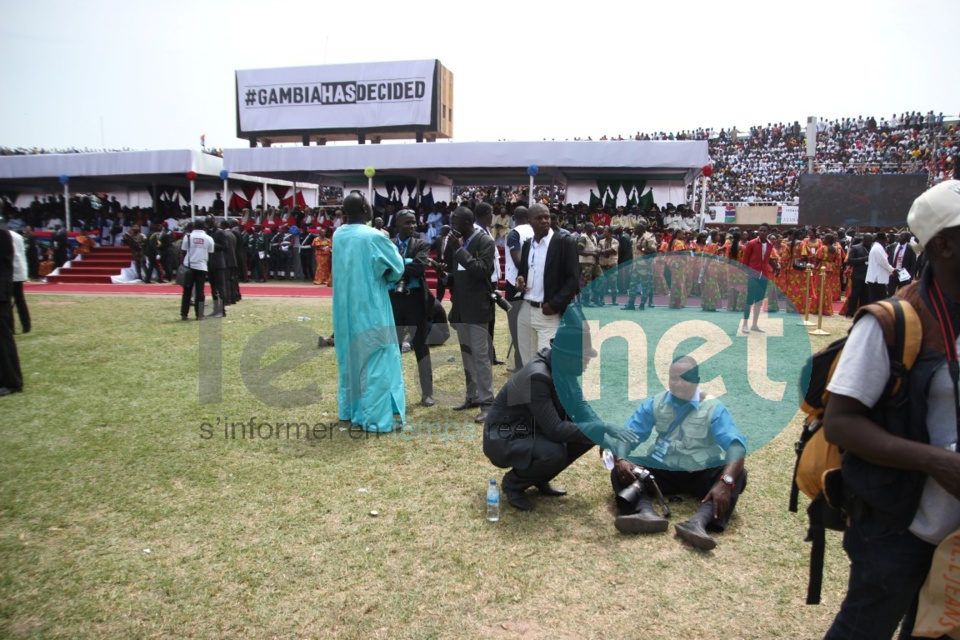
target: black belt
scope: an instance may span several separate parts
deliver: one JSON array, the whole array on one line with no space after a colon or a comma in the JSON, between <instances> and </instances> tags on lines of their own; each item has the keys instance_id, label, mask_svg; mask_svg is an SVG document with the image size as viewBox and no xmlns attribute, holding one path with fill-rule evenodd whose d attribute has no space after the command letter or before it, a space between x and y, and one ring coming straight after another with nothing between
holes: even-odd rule
<instances>
[{"instance_id":1,"label":"black belt","mask_svg":"<svg viewBox=\"0 0 960 640\"><path fill-rule=\"evenodd\" d=\"M527 301L532 307L537 308L541 308L543 303L541 302L531 301Z\"/></svg>"}]
</instances>

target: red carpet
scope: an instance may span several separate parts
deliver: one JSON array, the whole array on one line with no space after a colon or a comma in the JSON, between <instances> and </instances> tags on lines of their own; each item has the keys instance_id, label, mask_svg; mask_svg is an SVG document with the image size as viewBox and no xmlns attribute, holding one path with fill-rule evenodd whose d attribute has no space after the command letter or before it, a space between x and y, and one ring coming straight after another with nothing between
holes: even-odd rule
<instances>
[{"instance_id":1,"label":"red carpet","mask_svg":"<svg viewBox=\"0 0 960 640\"><path fill-rule=\"evenodd\" d=\"M38 283L26 282L23 287L26 293L47 294L83 294L106 295L157 295L178 296L182 295L182 288L171 284L108 284L86 283ZM241 294L245 297L297 297L330 298L332 294L332 288L305 282L294 283L271 282L267 283L240 283ZM206 288L206 294L210 295L209 283Z\"/></svg>"}]
</instances>

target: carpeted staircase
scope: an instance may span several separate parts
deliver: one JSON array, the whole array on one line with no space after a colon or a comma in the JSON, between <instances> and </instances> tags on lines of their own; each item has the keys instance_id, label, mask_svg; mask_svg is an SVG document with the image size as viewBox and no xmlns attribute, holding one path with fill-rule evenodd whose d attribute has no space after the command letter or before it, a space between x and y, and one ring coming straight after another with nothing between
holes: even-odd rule
<instances>
[{"instance_id":1,"label":"carpeted staircase","mask_svg":"<svg viewBox=\"0 0 960 640\"><path fill-rule=\"evenodd\" d=\"M131 265L131 250L127 247L114 247L96 247L81 260L73 260L70 267L61 268L58 275L47 276L47 283L72 284L93 284L98 283L112 284L111 276L117 276L121 274L121 270Z\"/></svg>"}]
</instances>

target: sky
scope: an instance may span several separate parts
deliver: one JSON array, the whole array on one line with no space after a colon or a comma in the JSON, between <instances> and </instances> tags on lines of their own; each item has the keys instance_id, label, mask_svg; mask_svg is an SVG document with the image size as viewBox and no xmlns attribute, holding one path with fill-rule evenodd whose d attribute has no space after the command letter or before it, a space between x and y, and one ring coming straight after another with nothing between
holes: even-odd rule
<instances>
[{"instance_id":1,"label":"sky","mask_svg":"<svg viewBox=\"0 0 960 640\"><path fill-rule=\"evenodd\" d=\"M235 70L438 58L454 75L454 141L555 140L736 126L740 131L772 122L805 122L808 115L829 119L931 110L955 117L960 111L960 84L954 75L960 47L954 31L960 22L960 2L953 0L896 1L704 2L500 2L364 2L230 1L0 0L0 147L173 149L199 148L202 133L209 148L246 147L248 142L236 138Z\"/></svg>"}]
</instances>

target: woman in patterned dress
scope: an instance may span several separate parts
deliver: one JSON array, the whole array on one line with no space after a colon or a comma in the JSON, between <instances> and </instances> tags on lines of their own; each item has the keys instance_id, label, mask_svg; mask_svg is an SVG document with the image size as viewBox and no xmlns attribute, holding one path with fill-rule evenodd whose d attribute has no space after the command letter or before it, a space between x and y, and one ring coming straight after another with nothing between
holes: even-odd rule
<instances>
[{"instance_id":1,"label":"woman in patterned dress","mask_svg":"<svg viewBox=\"0 0 960 640\"><path fill-rule=\"evenodd\" d=\"M314 284L321 285L330 286L332 282L332 240L328 228L321 228L317 236L312 243L317 261L317 267Z\"/></svg>"},{"instance_id":2,"label":"woman in patterned dress","mask_svg":"<svg viewBox=\"0 0 960 640\"><path fill-rule=\"evenodd\" d=\"M686 231L676 231L670 243L669 252L670 258L668 263L671 273L669 307L680 309L685 308L688 291L688 275L689 267L692 262L688 245L685 239Z\"/></svg>"},{"instance_id":3,"label":"woman in patterned dress","mask_svg":"<svg viewBox=\"0 0 960 640\"><path fill-rule=\"evenodd\" d=\"M720 298L719 278L718 273L721 269L717 258L722 247L718 243L718 232L711 232L712 242L704 247L703 252L702 280L700 293L701 307L704 311L716 311Z\"/></svg>"},{"instance_id":4,"label":"woman in patterned dress","mask_svg":"<svg viewBox=\"0 0 960 640\"><path fill-rule=\"evenodd\" d=\"M731 233L731 243L727 248L725 258L735 264L727 265L729 298L727 309L734 312L743 311L746 297L746 289L747 279L746 274L742 269L743 248L740 242L742 237L739 228L734 228Z\"/></svg>"},{"instance_id":5,"label":"woman in patterned dress","mask_svg":"<svg viewBox=\"0 0 960 640\"><path fill-rule=\"evenodd\" d=\"M826 276L823 286L823 316L833 315L833 302L840 299L840 274L843 267L844 257L842 247L836 242L836 238L831 232L824 236L824 241L815 255L814 283L819 294L820 288L820 279L821 267L826 267ZM812 312L818 308L812 308Z\"/></svg>"}]
</instances>

